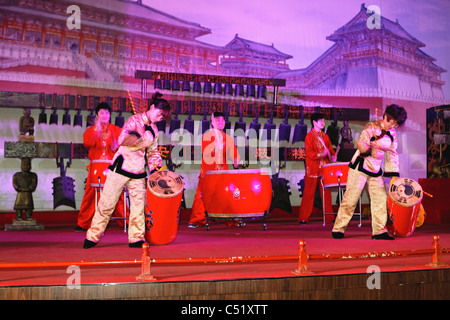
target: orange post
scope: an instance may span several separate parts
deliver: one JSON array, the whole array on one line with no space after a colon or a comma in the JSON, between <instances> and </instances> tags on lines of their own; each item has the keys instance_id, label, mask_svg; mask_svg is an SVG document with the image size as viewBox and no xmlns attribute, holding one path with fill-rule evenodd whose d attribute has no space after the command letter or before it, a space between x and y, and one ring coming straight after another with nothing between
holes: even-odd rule
<instances>
[{"instance_id":1,"label":"orange post","mask_svg":"<svg viewBox=\"0 0 450 320\"><path fill-rule=\"evenodd\" d=\"M142 261L141 274L135 278L139 281L155 281L156 279L151 275L150 270L150 265L151 263L149 253L149 244L145 242L142 246L143 252L142 257Z\"/></svg>"},{"instance_id":2,"label":"orange post","mask_svg":"<svg viewBox=\"0 0 450 320\"><path fill-rule=\"evenodd\" d=\"M292 272L297 275L302 275L314 273L312 271L308 270L308 255L305 249L306 243L306 241L300 239L299 244L299 249L298 254L299 258L298 263L298 268Z\"/></svg>"},{"instance_id":3,"label":"orange post","mask_svg":"<svg viewBox=\"0 0 450 320\"><path fill-rule=\"evenodd\" d=\"M442 251L441 247L439 243L439 237L438 235L434 235L433 238L433 244L432 248L434 251L433 255L432 256L432 262L428 264L427 265L427 266L434 267L443 267L448 265L444 263L442 259Z\"/></svg>"}]
</instances>

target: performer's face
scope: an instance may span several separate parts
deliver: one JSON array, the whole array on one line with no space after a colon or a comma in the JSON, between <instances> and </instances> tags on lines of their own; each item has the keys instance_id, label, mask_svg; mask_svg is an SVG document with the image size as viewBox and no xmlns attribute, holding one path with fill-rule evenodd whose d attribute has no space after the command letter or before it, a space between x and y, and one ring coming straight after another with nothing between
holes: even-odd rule
<instances>
[{"instance_id":1,"label":"performer's face","mask_svg":"<svg viewBox=\"0 0 450 320\"><path fill-rule=\"evenodd\" d=\"M323 130L325 126L325 119L318 119L317 121L313 121L314 127L317 131Z\"/></svg>"},{"instance_id":2,"label":"performer's face","mask_svg":"<svg viewBox=\"0 0 450 320\"><path fill-rule=\"evenodd\" d=\"M224 117L223 117L219 116L221 117L216 117L212 118L212 126L214 129L223 130L225 126L225 121Z\"/></svg>"},{"instance_id":3,"label":"performer's face","mask_svg":"<svg viewBox=\"0 0 450 320\"><path fill-rule=\"evenodd\" d=\"M383 128L384 126L385 130L389 130L397 127L398 125L397 121L391 117L385 114L383 118Z\"/></svg>"},{"instance_id":4,"label":"performer's face","mask_svg":"<svg viewBox=\"0 0 450 320\"><path fill-rule=\"evenodd\" d=\"M148 112L147 110L147 115L149 119L152 123L155 123L160 121L164 119L163 112L163 110L161 109L155 108L153 104L149 110Z\"/></svg>"},{"instance_id":5,"label":"performer's face","mask_svg":"<svg viewBox=\"0 0 450 320\"><path fill-rule=\"evenodd\" d=\"M98 112L97 117L101 124L104 124L109 123L110 119L110 112L106 109L100 109Z\"/></svg>"}]
</instances>

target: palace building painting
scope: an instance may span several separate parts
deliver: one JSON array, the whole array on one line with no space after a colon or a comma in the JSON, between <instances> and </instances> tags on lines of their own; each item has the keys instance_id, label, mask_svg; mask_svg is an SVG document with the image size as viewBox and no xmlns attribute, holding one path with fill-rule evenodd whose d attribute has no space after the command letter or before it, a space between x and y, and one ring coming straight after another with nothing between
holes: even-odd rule
<instances>
[{"instance_id":1,"label":"palace building painting","mask_svg":"<svg viewBox=\"0 0 450 320\"><path fill-rule=\"evenodd\" d=\"M370 109L370 119L381 117L384 107L394 102L408 109L408 119L400 145L402 174L414 179L426 175L426 140L421 138L426 130L425 109L448 103L443 90L445 82L441 76L448 71L439 66L439 61L424 52L426 39L418 40L397 21L380 16L380 28L368 29L367 22L372 16L365 4L348 13L349 20L345 25L339 26L326 39L333 44L305 69L291 69L289 65L294 56L277 48L277 38L268 44L239 36L239 32L223 46L213 45L200 39L215 31L189 19L189 15L176 17L139 1L118 0L76 1L53 0L0 0L0 92L12 92L121 97L141 96L141 81L134 76L137 70L178 73L286 79L286 86L279 87L276 103L300 106L321 106L327 108L345 108ZM82 131L61 132L43 133L37 129L37 139L81 142ZM169 99L218 98L213 95L195 94L189 91L175 91L171 88L160 88L161 92ZM294 186L302 177L304 168L295 163L284 172ZM78 186L77 198L81 202L84 171L82 164L72 169L77 175ZM80 8L80 29L74 25L74 11L67 11L70 4ZM3 141L16 139L16 134L12 128L3 135L0 148L3 156ZM11 119L2 119L10 129L12 123L23 112L20 108ZM197 167L181 168L186 175L195 176ZM7 180L15 169L13 164L2 175ZM356 136L364 123L356 122L353 126ZM39 203L39 189L37 195L37 207L45 208L45 198ZM4 196L2 202L9 206L13 196ZM274 94L269 88L266 101L271 102ZM40 188L49 180L52 172L48 170L48 177L41 182ZM154 81L148 81L148 91L153 92ZM292 196L293 202L298 204L298 196ZM39 160L38 166L50 160ZM299 119L290 119L293 126ZM257 97L251 101L263 101Z\"/></svg>"}]
</instances>

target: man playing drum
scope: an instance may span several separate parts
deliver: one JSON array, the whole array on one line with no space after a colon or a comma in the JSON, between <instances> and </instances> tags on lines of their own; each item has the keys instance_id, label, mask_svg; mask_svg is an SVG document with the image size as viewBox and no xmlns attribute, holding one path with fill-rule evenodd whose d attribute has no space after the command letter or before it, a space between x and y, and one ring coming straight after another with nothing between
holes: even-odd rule
<instances>
[{"instance_id":1,"label":"man playing drum","mask_svg":"<svg viewBox=\"0 0 450 320\"><path fill-rule=\"evenodd\" d=\"M224 114L220 112L214 112L211 116L211 123L213 128L205 133L202 138L202 157L201 170L197 189L192 207L192 211L188 227L191 228L196 228L201 225L205 225L206 221L205 208L201 196L201 192L206 171L213 170L228 170L228 158L233 160L233 164L235 168L238 167L240 157L236 147L232 138L223 131L225 124Z\"/></svg>"},{"instance_id":2,"label":"man playing drum","mask_svg":"<svg viewBox=\"0 0 450 320\"><path fill-rule=\"evenodd\" d=\"M99 160L111 160L118 148L118 138L121 132L121 128L110 123L111 113L111 107L106 103L100 103L95 110L96 115L94 125L90 126L85 132L83 136L83 142L85 147L89 149L89 158L91 161L88 167L88 171L92 170L92 161ZM91 177L89 173L86 180L85 191L81 204L75 231L83 231L88 229L90 225L95 212L95 195L96 189L91 184ZM119 202L115 212L115 216L123 216L124 207L123 206L123 199Z\"/></svg>"},{"instance_id":3,"label":"man playing drum","mask_svg":"<svg viewBox=\"0 0 450 320\"><path fill-rule=\"evenodd\" d=\"M145 238L145 216L144 212L146 193L146 161L150 171L162 165L162 159L158 150L158 131L155 123L170 116L171 107L166 100L160 98L161 94L157 92L153 95L149 110L143 113L133 115L125 123L118 140L119 148L113 159L113 163L109 168L103 191L90 227L87 233L83 248L88 249L96 245L104 232L125 185L127 186L130 199L130 210L128 236L129 246L141 248Z\"/></svg>"},{"instance_id":4,"label":"man playing drum","mask_svg":"<svg viewBox=\"0 0 450 320\"><path fill-rule=\"evenodd\" d=\"M311 130L305 137L305 150L306 156L305 163L305 186L303 192L303 196L300 208L298 220L300 224L306 224L313 210L314 200L317 184L322 174L322 166L327 163L336 161L336 154L332 147L330 139L328 135L322 131L325 125L323 114L317 113L311 115L311 123L313 128ZM328 212L332 212L331 203L331 193L328 189L325 193L325 199L321 200L325 202L325 207Z\"/></svg>"},{"instance_id":5,"label":"man playing drum","mask_svg":"<svg viewBox=\"0 0 450 320\"><path fill-rule=\"evenodd\" d=\"M350 163L347 181L347 188L339 209L332 232L333 238L340 239L344 237L344 233L353 214L362 192L367 181L368 188L371 204L372 226L372 239L393 240L386 230L387 216L387 196L384 182L382 175L389 177L399 177L399 160L397 150L397 140L395 128L404 124L407 118L407 114L404 108L394 104L388 106L383 115L383 119L379 121L370 122L366 125L357 141L357 150ZM384 158L384 174L381 168L381 164Z\"/></svg>"}]
</instances>

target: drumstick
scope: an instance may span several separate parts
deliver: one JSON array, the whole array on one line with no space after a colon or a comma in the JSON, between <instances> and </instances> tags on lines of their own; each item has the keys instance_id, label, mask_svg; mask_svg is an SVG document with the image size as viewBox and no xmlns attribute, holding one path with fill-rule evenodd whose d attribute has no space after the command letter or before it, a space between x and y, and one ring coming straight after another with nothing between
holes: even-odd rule
<instances>
[{"instance_id":1,"label":"drumstick","mask_svg":"<svg viewBox=\"0 0 450 320\"><path fill-rule=\"evenodd\" d=\"M426 195L431 198L433 198L433 195L422 190L424 194L425 195Z\"/></svg>"}]
</instances>

